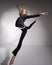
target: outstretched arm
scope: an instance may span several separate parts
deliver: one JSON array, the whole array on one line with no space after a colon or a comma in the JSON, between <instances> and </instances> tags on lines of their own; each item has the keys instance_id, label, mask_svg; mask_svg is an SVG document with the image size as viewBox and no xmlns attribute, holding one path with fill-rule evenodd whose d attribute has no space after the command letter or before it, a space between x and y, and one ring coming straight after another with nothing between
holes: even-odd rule
<instances>
[{"instance_id":1,"label":"outstretched arm","mask_svg":"<svg viewBox=\"0 0 52 65\"><path fill-rule=\"evenodd\" d=\"M20 6L16 5L17 9L20 11L21 10Z\"/></svg>"},{"instance_id":2,"label":"outstretched arm","mask_svg":"<svg viewBox=\"0 0 52 65\"><path fill-rule=\"evenodd\" d=\"M19 11L19 15L21 13L22 9L20 6L16 5L16 6Z\"/></svg>"},{"instance_id":3,"label":"outstretched arm","mask_svg":"<svg viewBox=\"0 0 52 65\"><path fill-rule=\"evenodd\" d=\"M38 17L42 15L44 16L49 14L46 12L42 12L44 13L40 13L35 15L28 15L27 18L31 18Z\"/></svg>"}]
</instances>

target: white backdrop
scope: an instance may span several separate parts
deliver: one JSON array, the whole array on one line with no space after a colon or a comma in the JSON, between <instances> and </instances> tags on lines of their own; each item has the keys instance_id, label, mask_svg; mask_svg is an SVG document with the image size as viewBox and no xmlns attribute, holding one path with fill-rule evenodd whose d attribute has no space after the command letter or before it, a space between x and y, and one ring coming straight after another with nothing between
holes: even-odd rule
<instances>
[{"instance_id":1,"label":"white backdrop","mask_svg":"<svg viewBox=\"0 0 52 65\"><path fill-rule=\"evenodd\" d=\"M21 49L16 57L15 61L13 65L18 65L16 64L20 65L22 64L25 65L23 64L28 65L36 65L34 64L39 65L51 65L50 60L51 60L50 56L51 58L51 50L47 46L51 44L51 37L50 39L51 35L51 22L48 20L50 20L49 17L51 16L43 16L45 17L42 16L38 18L33 19L35 18L27 20L26 20L25 24L28 25L35 20L37 21L27 33L27 34L23 42L22 48ZM12 54L13 49L14 50L17 45L18 44L21 33L21 30L15 27L15 22L16 20L19 16L18 11L15 6L16 4L16 0L15 2L11 2L9 0L9 3L7 2L4 3L2 7L1 5L1 13L0 11L1 15L0 20L0 26L1 24L0 29L0 47L5 47L7 55L6 54L6 58L2 63L2 65L7 65L9 61L10 58L11 60ZM37 12L37 8L36 10L34 8L36 8L40 7L40 5L38 6L38 4L34 4L37 5L37 6L33 7L31 3L30 5L31 1L28 5L27 0L24 6L23 5L23 4L18 3L23 7L27 9L29 9L30 13L33 14L40 12L39 9ZM43 8L43 4L42 6ZM33 8L31 8L32 6ZM41 9L43 10L45 9ZM10 6L9 4L10 3ZM48 11L49 13L49 10Z\"/></svg>"}]
</instances>

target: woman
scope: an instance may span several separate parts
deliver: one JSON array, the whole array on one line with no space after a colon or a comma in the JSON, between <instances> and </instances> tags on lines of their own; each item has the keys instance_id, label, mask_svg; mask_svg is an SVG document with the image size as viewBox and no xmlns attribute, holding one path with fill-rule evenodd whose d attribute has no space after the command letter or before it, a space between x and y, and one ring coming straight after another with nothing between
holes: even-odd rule
<instances>
[{"instance_id":1,"label":"woman","mask_svg":"<svg viewBox=\"0 0 52 65\"><path fill-rule=\"evenodd\" d=\"M31 28L32 26L36 21L35 21L28 26L27 26L24 24L25 20L31 18L38 17L42 15L45 16L43 15L48 15L48 13L46 12L41 13L34 15L28 15L29 11L25 9L21 9L17 4L16 6L19 10L20 17L16 20L15 26L21 29L22 33L18 44L16 48L14 49L12 53L13 53L13 55L10 61L9 65L13 64L14 62L14 60L16 56L22 45L22 42L27 32L27 30Z\"/></svg>"}]
</instances>

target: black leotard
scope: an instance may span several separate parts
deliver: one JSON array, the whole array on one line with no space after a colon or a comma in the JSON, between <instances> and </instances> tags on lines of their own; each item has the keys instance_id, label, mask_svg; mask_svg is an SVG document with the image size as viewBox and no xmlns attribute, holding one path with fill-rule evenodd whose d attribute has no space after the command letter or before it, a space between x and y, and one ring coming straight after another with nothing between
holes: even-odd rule
<instances>
[{"instance_id":1,"label":"black leotard","mask_svg":"<svg viewBox=\"0 0 52 65\"><path fill-rule=\"evenodd\" d=\"M39 17L41 15L38 14L36 15L27 15L29 16L25 15L21 15L17 20L15 24L17 28L18 27L22 28L21 31L22 29L22 34L21 34L19 42L17 46L12 52L14 55L15 56L16 56L22 45L23 40L27 32L27 30L31 28L36 21L32 22L27 28L27 25L26 27L24 23L26 19L30 18Z\"/></svg>"},{"instance_id":2,"label":"black leotard","mask_svg":"<svg viewBox=\"0 0 52 65\"><path fill-rule=\"evenodd\" d=\"M27 15L24 14L20 15L20 16L16 21L15 26L18 27L22 28L26 26L25 25L24 23L26 19L30 18L39 17L40 15L39 14L33 15Z\"/></svg>"}]
</instances>

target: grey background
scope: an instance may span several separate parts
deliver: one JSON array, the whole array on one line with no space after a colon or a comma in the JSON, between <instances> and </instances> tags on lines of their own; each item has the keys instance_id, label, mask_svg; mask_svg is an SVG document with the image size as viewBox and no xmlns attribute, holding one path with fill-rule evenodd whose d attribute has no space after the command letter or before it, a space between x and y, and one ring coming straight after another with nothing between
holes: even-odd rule
<instances>
[{"instance_id":1,"label":"grey background","mask_svg":"<svg viewBox=\"0 0 52 65\"><path fill-rule=\"evenodd\" d=\"M30 12L30 14L35 14L41 12L47 11L49 15L47 16L42 16L38 18L26 20L25 24L28 25L35 20L37 21L34 25L28 32L23 42L22 48L21 49L17 55L15 61L13 65L51 65L52 63L51 64L52 58L52 1L50 0L27 0L29 1L25 0L20 0L22 1L18 0L3 0L5 1L1 0L3 1L0 0L0 47L5 47L6 49L6 56L5 60L0 64L3 65L7 65L9 62L12 56L12 53L11 53L14 48L15 50L15 48L17 45L21 34L21 30L19 30L19 29L15 27L15 22L19 15L18 13L18 9L16 9L16 4L20 5L21 7L29 10Z\"/></svg>"}]
</instances>

